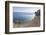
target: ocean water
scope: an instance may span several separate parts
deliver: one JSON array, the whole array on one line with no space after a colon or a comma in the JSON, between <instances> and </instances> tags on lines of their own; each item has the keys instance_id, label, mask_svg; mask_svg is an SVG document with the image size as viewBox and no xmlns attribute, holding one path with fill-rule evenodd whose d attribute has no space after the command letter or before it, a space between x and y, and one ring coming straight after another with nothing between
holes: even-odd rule
<instances>
[{"instance_id":1,"label":"ocean water","mask_svg":"<svg viewBox=\"0 0 46 35\"><path fill-rule=\"evenodd\" d=\"M22 21L31 21L34 17L35 16L34 13L30 13L18 12L13 12L13 22L17 21L15 20Z\"/></svg>"}]
</instances>

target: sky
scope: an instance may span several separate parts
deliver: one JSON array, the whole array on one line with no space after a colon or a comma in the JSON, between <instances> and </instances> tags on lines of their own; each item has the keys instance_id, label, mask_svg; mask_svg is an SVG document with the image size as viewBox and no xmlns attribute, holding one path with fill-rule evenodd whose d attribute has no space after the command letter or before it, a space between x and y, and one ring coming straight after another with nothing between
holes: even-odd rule
<instances>
[{"instance_id":1,"label":"sky","mask_svg":"<svg viewBox=\"0 0 46 35\"><path fill-rule=\"evenodd\" d=\"M39 7L13 7L13 12L21 12L30 13L34 12L33 13L40 9Z\"/></svg>"}]
</instances>

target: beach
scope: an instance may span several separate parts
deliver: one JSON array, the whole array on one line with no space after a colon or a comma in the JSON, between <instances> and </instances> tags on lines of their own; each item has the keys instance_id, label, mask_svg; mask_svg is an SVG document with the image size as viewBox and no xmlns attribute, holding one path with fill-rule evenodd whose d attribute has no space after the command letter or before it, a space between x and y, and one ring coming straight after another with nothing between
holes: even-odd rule
<instances>
[{"instance_id":1,"label":"beach","mask_svg":"<svg viewBox=\"0 0 46 35\"><path fill-rule=\"evenodd\" d=\"M40 16L35 16L34 19L33 19L30 21L23 22L23 21L21 22L17 21L19 22L13 23L13 28L24 27L40 27Z\"/></svg>"}]
</instances>

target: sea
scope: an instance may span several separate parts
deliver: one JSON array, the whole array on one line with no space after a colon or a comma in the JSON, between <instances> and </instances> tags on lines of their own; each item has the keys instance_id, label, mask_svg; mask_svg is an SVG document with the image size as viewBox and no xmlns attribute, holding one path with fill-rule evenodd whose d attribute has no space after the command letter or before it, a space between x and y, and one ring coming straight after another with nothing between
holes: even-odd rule
<instances>
[{"instance_id":1,"label":"sea","mask_svg":"<svg viewBox=\"0 0 46 35\"><path fill-rule=\"evenodd\" d=\"M13 12L13 22L18 21L16 20L21 21L31 21L35 16L35 14L34 13L30 13L20 12Z\"/></svg>"}]
</instances>

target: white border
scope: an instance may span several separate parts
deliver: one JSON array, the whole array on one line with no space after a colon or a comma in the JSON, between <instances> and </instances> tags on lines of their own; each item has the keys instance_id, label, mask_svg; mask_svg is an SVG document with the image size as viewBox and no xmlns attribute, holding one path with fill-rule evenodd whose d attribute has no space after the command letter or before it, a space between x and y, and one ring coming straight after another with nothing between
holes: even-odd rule
<instances>
[{"instance_id":1,"label":"white border","mask_svg":"<svg viewBox=\"0 0 46 35\"><path fill-rule=\"evenodd\" d=\"M10 10L9 11L10 14L9 19L10 19L9 26L9 31L11 32L15 32L26 31L32 31L43 30L43 5L39 5L27 4L19 4L15 3L14 5L14 3L10 3L9 6ZM40 7L41 13L40 22L41 20L40 24L41 22L40 27L33 27L21 28L13 28L13 19L12 14L13 16L12 11L13 13L13 8L11 7Z\"/></svg>"}]
</instances>

